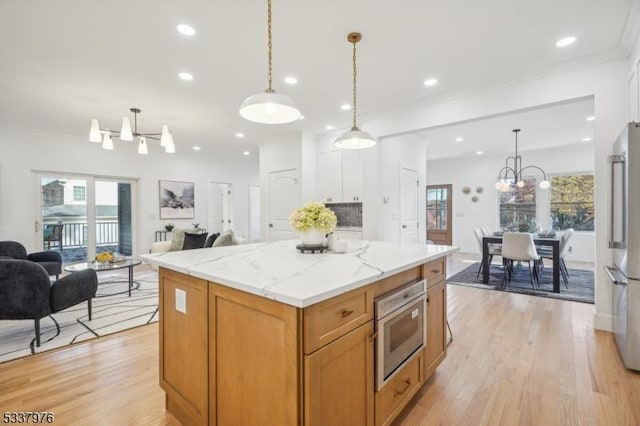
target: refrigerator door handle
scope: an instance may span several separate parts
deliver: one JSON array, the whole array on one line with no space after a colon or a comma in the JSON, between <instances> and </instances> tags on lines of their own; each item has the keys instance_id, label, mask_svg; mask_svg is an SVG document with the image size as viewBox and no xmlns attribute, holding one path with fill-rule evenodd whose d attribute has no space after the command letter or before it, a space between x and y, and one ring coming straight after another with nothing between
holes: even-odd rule
<instances>
[{"instance_id":1,"label":"refrigerator door handle","mask_svg":"<svg viewBox=\"0 0 640 426\"><path fill-rule=\"evenodd\" d=\"M611 170L610 182L610 192L609 190L610 202L609 229L609 248L626 248L626 203L626 159L624 155L613 155L609 156L610 172ZM622 175L619 181L620 186L619 193L615 193L616 187L616 165L621 165L621 171ZM616 195L619 194L620 200L620 224L616 227ZM616 239L616 228L618 228L619 234L619 239Z\"/></svg>"},{"instance_id":2,"label":"refrigerator door handle","mask_svg":"<svg viewBox=\"0 0 640 426\"><path fill-rule=\"evenodd\" d=\"M620 285L625 286L627 285L627 281L624 277L616 278L614 274L618 274L618 272L617 268L613 268L609 266L605 265L603 268L607 275L614 285Z\"/></svg>"}]
</instances>

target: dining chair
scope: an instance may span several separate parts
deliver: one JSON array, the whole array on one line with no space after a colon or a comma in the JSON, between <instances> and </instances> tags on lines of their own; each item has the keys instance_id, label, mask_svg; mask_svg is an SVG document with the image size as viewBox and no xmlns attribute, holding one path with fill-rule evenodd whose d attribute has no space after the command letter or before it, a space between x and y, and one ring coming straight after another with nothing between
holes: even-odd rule
<instances>
[{"instance_id":1,"label":"dining chair","mask_svg":"<svg viewBox=\"0 0 640 426\"><path fill-rule=\"evenodd\" d=\"M492 232L488 226L482 226L481 230L485 237L486 236L491 236L492 234Z\"/></svg>"},{"instance_id":2,"label":"dining chair","mask_svg":"<svg viewBox=\"0 0 640 426\"><path fill-rule=\"evenodd\" d=\"M559 265L561 274L566 287L568 290L568 285L569 275L564 258L568 252L568 242L571 237L574 233L574 228L569 228L564 231L560 239L559 248L559 256L560 260ZM541 266L544 266L542 259L548 259L553 260L553 253L551 248L546 248L540 252L541 260Z\"/></svg>"},{"instance_id":3,"label":"dining chair","mask_svg":"<svg viewBox=\"0 0 640 426\"><path fill-rule=\"evenodd\" d=\"M540 257L537 253L532 234L521 232L505 232L503 235L502 252L502 256L505 261L505 265L502 282L503 286L507 281L511 282L514 261L527 262L529 271L531 284L535 293L534 278L539 287L538 270L537 270ZM530 263L533 262L533 267Z\"/></svg>"},{"instance_id":4,"label":"dining chair","mask_svg":"<svg viewBox=\"0 0 640 426\"><path fill-rule=\"evenodd\" d=\"M478 248L481 254L483 253L483 237L485 236L481 228L475 228L474 232L478 246ZM501 249L500 245L496 244L489 244L489 268L492 262L493 256L497 255L501 255ZM477 280L479 277L480 273L482 273L484 265L482 261L477 273Z\"/></svg>"}]
</instances>

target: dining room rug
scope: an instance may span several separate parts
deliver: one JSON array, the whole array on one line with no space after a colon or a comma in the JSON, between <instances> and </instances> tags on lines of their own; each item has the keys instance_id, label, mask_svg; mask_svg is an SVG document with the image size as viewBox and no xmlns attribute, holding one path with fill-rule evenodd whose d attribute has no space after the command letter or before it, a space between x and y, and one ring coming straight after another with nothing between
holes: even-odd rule
<instances>
[{"instance_id":1,"label":"dining room rug","mask_svg":"<svg viewBox=\"0 0 640 426\"><path fill-rule=\"evenodd\" d=\"M139 285L135 284L131 296L128 296L126 270L124 274L116 272L98 274L99 283L96 296L92 301L92 319L88 321L88 311L86 301L41 319L41 347L36 346L33 320L0 320L0 363L73 344L158 321L158 273L147 266L134 269L134 279Z\"/></svg>"},{"instance_id":2,"label":"dining room rug","mask_svg":"<svg viewBox=\"0 0 640 426\"><path fill-rule=\"evenodd\" d=\"M503 268L500 264L491 264L489 283L482 283L482 274L476 278L481 262L476 262L446 280L450 284L462 285L486 289L512 292L594 304L594 276L593 271L577 269L568 269L569 274L568 289L564 284L561 276L560 293L553 293L552 276L552 266L546 266L541 272L539 277L540 287L536 284L534 292L531 285L528 268L526 264L514 266L511 282L502 287Z\"/></svg>"}]
</instances>

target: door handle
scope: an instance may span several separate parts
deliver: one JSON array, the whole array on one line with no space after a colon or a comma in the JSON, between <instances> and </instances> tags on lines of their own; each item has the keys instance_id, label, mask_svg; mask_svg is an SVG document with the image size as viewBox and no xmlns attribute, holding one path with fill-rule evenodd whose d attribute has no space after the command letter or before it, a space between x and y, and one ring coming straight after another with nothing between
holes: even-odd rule
<instances>
[{"instance_id":1,"label":"door handle","mask_svg":"<svg viewBox=\"0 0 640 426\"><path fill-rule=\"evenodd\" d=\"M627 177L626 168L626 159L624 155L613 155L609 157L610 171L610 189L609 193L610 201L609 230L609 248L626 248L626 181ZM616 214L614 202L615 192L615 164L620 164L622 168L622 173L620 193L621 201L621 216L617 217L622 220L620 224L621 233L619 241L616 238L615 232L616 218Z\"/></svg>"},{"instance_id":2,"label":"door handle","mask_svg":"<svg viewBox=\"0 0 640 426\"><path fill-rule=\"evenodd\" d=\"M406 229L407 227L407 225L402 225L402 229Z\"/></svg>"},{"instance_id":3,"label":"door handle","mask_svg":"<svg viewBox=\"0 0 640 426\"><path fill-rule=\"evenodd\" d=\"M34 230L35 232L39 232L40 230L40 225L39 221L35 220L37 221L34 221Z\"/></svg>"},{"instance_id":4,"label":"door handle","mask_svg":"<svg viewBox=\"0 0 640 426\"><path fill-rule=\"evenodd\" d=\"M273 228L273 224L271 223L269 223L268 227L271 228Z\"/></svg>"},{"instance_id":5,"label":"door handle","mask_svg":"<svg viewBox=\"0 0 640 426\"><path fill-rule=\"evenodd\" d=\"M614 268L606 265L603 268L607 275L614 285L619 285L626 286L628 281L623 278L617 279L614 275Z\"/></svg>"}]
</instances>

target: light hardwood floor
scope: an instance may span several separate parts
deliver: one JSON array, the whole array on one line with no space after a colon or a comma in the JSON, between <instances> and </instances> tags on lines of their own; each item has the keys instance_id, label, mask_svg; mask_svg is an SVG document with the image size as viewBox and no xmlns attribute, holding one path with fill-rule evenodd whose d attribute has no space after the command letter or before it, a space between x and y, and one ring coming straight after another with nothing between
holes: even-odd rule
<instances>
[{"instance_id":1,"label":"light hardwood floor","mask_svg":"<svg viewBox=\"0 0 640 426\"><path fill-rule=\"evenodd\" d=\"M623 369L612 334L593 331L593 305L450 285L448 291L449 319L454 335L447 358L397 421L397 425L629 425L640 425L640 374ZM59 425L178 425L177 420L164 411L164 394L158 386L158 334L157 323L59 350L0 364L0 411L53 411ZM450 274L464 265L463 257L455 257Z\"/></svg>"}]
</instances>

